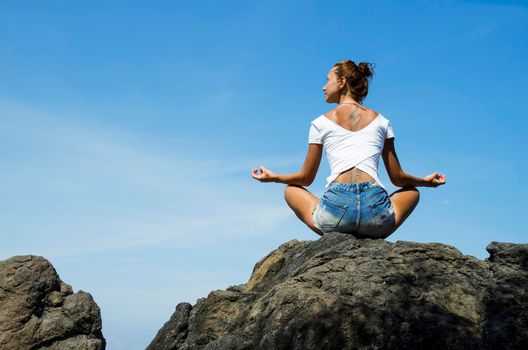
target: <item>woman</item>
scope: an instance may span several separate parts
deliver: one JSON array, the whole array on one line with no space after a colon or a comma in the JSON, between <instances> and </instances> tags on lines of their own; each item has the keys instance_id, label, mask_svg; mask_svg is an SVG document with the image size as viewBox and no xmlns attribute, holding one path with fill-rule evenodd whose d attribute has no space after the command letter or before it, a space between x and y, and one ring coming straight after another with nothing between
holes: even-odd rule
<instances>
[{"instance_id":1,"label":"woman","mask_svg":"<svg viewBox=\"0 0 528 350\"><path fill-rule=\"evenodd\" d=\"M288 184L285 190L285 200L299 218L311 229L319 235L330 232L351 233L357 237L386 238L400 226L415 208L419 200L418 186L435 187L445 184L447 177L437 172L422 178L415 177L402 171L394 147L394 134L390 121L379 113L360 104L367 95L369 83L373 73L371 64L362 62L357 66L353 61L345 60L334 65L329 72L323 89L327 103L337 103L338 107L312 120L309 133L309 148L303 167L299 172L291 174L276 174L263 166L252 169L252 177L262 182L276 182ZM323 146L331 169L331 174L327 179L326 190L320 200L302 186L310 186L315 178L321 161ZM381 154L390 179L394 186L403 187L389 196L378 176L378 162Z\"/></svg>"}]
</instances>

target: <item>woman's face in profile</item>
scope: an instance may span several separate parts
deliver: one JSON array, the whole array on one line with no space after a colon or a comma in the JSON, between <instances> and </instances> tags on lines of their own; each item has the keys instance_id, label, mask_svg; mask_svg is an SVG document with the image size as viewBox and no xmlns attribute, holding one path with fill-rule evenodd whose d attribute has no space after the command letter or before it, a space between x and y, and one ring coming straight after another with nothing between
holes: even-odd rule
<instances>
[{"instance_id":1,"label":"woman's face in profile","mask_svg":"<svg viewBox=\"0 0 528 350\"><path fill-rule=\"evenodd\" d=\"M326 83L322 88L325 95L325 101L328 103L335 103L339 102L340 98L340 91L339 84L333 67L329 72L326 78L327 82Z\"/></svg>"}]
</instances>

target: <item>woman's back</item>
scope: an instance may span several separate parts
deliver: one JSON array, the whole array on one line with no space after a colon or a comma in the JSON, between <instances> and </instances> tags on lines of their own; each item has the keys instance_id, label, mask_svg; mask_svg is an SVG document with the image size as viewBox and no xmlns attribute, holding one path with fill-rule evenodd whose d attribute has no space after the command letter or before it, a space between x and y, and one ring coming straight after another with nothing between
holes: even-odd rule
<instances>
[{"instance_id":1,"label":"woman's back","mask_svg":"<svg viewBox=\"0 0 528 350\"><path fill-rule=\"evenodd\" d=\"M357 132L367 127L378 117L379 113L362 105L356 104L343 104L324 114L324 116L341 127L352 132ZM339 183L357 183L369 181L376 181L373 177L364 171L356 167L352 167L339 174L332 182Z\"/></svg>"},{"instance_id":2,"label":"woman's back","mask_svg":"<svg viewBox=\"0 0 528 350\"><path fill-rule=\"evenodd\" d=\"M351 131L356 132L368 126L379 114L379 113L364 106L359 106L351 104L344 105L340 105L336 108L324 114L327 118L345 129Z\"/></svg>"},{"instance_id":3,"label":"woman's back","mask_svg":"<svg viewBox=\"0 0 528 350\"><path fill-rule=\"evenodd\" d=\"M354 105L346 104L320 116L311 122L308 143L316 143L323 144L330 167L331 173L327 180L327 187L333 182L344 183L377 182L384 187L379 179L378 170L379 158L383 149L385 139L394 137L390 121L375 111L354 103Z\"/></svg>"}]
</instances>

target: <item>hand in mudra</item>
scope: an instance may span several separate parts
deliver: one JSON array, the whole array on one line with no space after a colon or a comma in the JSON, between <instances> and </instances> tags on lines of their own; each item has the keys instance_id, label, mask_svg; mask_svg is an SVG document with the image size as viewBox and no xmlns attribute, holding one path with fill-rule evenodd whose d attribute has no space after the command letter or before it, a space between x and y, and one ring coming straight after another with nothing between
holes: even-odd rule
<instances>
[{"instance_id":1,"label":"hand in mudra","mask_svg":"<svg viewBox=\"0 0 528 350\"><path fill-rule=\"evenodd\" d=\"M441 174L437 172L434 173L423 178L426 182L427 183L426 187L436 187L442 185L446 183L446 176Z\"/></svg>"},{"instance_id":2,"label":"hand in mudra","mask_svg":"<svg viewBox=\"0 0 528 350\"><path fill-rule=\"evenodd\" d=\"M252 177L257 180L261 182L270 182L274 180L275 175L272 171L268 169L263 166L260 166L260 168L253 168L252 173ZM259 173L260 170L260 175Z\"/></svg>"}]
</instances>

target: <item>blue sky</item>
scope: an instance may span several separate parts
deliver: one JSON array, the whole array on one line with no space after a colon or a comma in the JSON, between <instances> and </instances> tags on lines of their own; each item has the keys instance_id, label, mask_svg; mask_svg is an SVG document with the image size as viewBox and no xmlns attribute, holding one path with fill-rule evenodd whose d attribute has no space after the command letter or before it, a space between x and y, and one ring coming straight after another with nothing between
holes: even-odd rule
<instances>
[{"instance_id":1,"label":"blue sky","mask_svg":"<svg viewBox=\"0 0 528 350\"><path fill-rule=\"evenodd\" d=\"M78 290L89 291L102 310L103 330L109 349L144 349L180 301L193 303L213 290L247 282L255 262L282 243L292 239L311 240L319 238L299 221L283 199L284 184L258 182L251 177L251 169L262 164L278 174L299 171L306 155L310 120L334 107L324 102L322 90L329 67L344 58L376 64L370 92L364 103L392 121L397 154L405 171L420 178L437 170L448 177L446 186L421 189L421 201L408 220L388 240L446 243L482 260L488 256L485 246L492 241L526 242L525 214L528 191L525 184L526 114L528 63L528 1L226 1L220 2L140 1L0 1L0 181L1 260L19 254L43 255L53 263L62 279ZM308 189L320 197L330 170L324 157L316 180ZM380 162L380 177L390 192L396 191Z\"/></svg>"}]
</instances>

